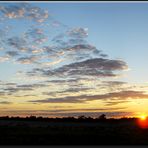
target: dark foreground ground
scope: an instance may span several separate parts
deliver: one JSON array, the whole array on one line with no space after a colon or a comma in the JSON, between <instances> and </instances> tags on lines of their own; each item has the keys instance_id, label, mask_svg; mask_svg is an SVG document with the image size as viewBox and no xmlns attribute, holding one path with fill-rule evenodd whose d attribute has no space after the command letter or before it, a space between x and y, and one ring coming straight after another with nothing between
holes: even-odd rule
<instances>
[{"instance_id":1,"label":"dark foreground ground","mask_svg":"<svg viewBox=\"0 0 148 148\"><path fill-rule=\"evenodd\" d=\"M129 120L115 121L117 120L111 121L107 120L103 121L57 121L33 121L15 120L11 119L11 120L0 119L0 145L147 145L148 143L148 129L142 129L136 124L135 120Z\"/></svg>"}]
</instances>

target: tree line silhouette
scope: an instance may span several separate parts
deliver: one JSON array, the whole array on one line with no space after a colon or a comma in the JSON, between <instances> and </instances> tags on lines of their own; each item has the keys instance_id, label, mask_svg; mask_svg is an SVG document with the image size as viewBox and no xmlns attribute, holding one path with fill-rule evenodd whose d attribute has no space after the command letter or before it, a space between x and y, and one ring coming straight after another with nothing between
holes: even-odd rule
<instances>
[{"instance_id":1,"label":"tree line silhouette","mask_svg":"<svg viewBox=\"0 0 148 148\"><path fill-rule=\"evenodd\" d=\"M118 118L107 118L105 114L102 114L95 118L87 117L83 115L76 117L71 117L51 118L39 116L33 116L33 115L25 117L21 117L17 116L18 117L0 116L0 145L28 145L90 145L109 145L114 144L112 145L131 144L148 144L148 128L144 129L140 128L135 121L139 118L130 118L124 117Z\"/></svg>"},{"instance_id":2,"label":"tree line silhouette","mask_svg":"<svg viewBox=\"0 0 148 148\"><path fill-rule=\"evenodd\" d=\"M87 117L83 115L76 117L71 117L73 116L67 117L57 117L53 118L38 116L32 116L34 115L24 117L14 116L2 116L1 115L0 120L13 120L28 121L71 121L80 122L78 121L83 122L88 122L88 121L92 122L101 121L105 122L106 120L106 122L111 121L127 121L132 120L130 121L136 120L138 119L134 117L132 118L123 117L116 119L118 118L107 118L105 114L103 114L99 115L99 116L95 118L89 117L91 116Z\"/></svg>"}]
</instances>

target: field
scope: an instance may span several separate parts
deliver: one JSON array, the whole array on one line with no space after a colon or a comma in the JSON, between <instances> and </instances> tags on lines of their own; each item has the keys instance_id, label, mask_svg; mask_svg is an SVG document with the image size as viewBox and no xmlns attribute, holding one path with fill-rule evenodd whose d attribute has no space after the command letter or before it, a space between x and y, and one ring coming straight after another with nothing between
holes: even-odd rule
<instances>
[{"instance_id":1,"label":"field","mask_svg":"<svg viewBox=\"0 0 148 148\"><path fill-rule=\"evenodd\" d=\"M40 120L34 120L14 119L0 119L0 144L3 145L144 145L148 144L148 129L143 129L138 126L135 119L113 120L103 120L105 121L97 120L92 120L88 121L82 120L59 120L61 119L48 121Z\"/></svg>"}]
</instances>

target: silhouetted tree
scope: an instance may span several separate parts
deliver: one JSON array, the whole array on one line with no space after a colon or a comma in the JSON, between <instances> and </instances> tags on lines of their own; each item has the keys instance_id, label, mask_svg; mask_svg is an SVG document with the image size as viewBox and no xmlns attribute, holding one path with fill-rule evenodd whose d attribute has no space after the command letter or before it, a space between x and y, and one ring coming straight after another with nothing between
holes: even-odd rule
<instances>
[{"instance_id":1,"label":"silhouetted tree","mask_svg":"<svg viewBox=\"0 0 148 148\"><path fill-rule=\"evenodd\" d=\"M36 118L39 120L43 120L43 118L44 117L40 116Z\"/></svg>"},{"instance_id":2,"label":"silhouetted tree","mask_svg":"<svg viewBox=\"0 0 148 148\"><path fill-rule=\"evenodd\" d=\"M82 115L77 118L80 120L86 119L87 118L83 115Z\"/></svg>"},{"instance_id":3,"label":"silhouetted tree","mask_svg":"<svg viewBox=\"0 0 148 148\"><path fill-rule=\"evenodd\" d=\"M106 115L105 114L101 114L99 117L100 120L105 120L106 119Z\"/></svg>"},{"instance_id":4,"label":"silhouetted tree","mask_svg":"<svg viewBox=\"0 0 148 148\"><path fill-rule=\"evenodd\" d=\"M36 116L32 116L32 115L28 118L31 120L36 120Z\"/></svg>"}]
</instances>

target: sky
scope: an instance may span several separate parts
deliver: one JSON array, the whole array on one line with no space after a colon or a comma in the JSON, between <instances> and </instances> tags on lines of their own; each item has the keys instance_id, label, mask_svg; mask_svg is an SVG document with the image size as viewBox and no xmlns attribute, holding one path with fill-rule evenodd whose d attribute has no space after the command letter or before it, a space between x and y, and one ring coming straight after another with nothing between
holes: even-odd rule
<instances>
[{"instance_id":1,"label":"sky","mask_svg":"<svg viewBox=\"0 0 148 148\"><path fill-rule=\"evenodd\" d=\"M72 2L2 2L0 4L0 116L8 115L11 116L28 116L30 115L52 117L77 116L85 115L86 116L97 117L104 112L109 117L136 117L144 114L148 114L148 76L147 62L148 56L148 3L138 3L100 2Z\"/></svg>"}]
</instances>

